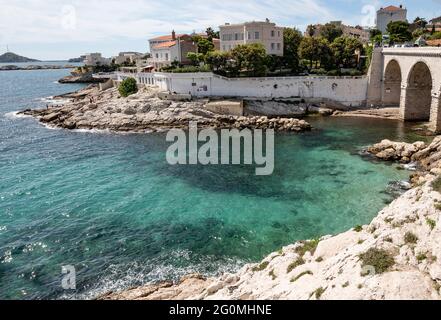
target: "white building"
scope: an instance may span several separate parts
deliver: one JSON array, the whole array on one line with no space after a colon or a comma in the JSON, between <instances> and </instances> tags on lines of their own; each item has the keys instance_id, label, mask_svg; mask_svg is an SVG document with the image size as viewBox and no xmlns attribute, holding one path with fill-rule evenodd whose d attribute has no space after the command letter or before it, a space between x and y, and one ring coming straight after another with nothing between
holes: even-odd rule
<instances>
[{"instance_id":1,"label":"white building","mask_svg":"<svg viewBox=\"0 0 441 320\"><path fill-rule=\"evenodd\" d=\"M197 45L192 40L190 35L184 34L177 34L173 31L171 35L167 35L154 38L149 40L150 48L151 58L148 59L148 63L152 64L155 68L157 70L162 67L170 65L171 63L175 61L181 64L186 64L191 63L187 57L187 52L197 52Z\"/></svg>"},{"instance_id":2,"label":"white building","mask_svg":"<svg viewBox=\"0 0 441 320\"><path fill-rule=\"evenodd\" d=\"M118 56L113 57L114 63L120 65L124 63L136 63L137 60L140 59L146 55L141 53L135 52L120 52L118 55Z\"/></svg>"},{"instance_id":3,"label":"white building","mask_svg":"<svg viewBox=\"0 0 441 320\"><path fill-rule=\"evenodd\" d=\"M403 21L407 22L407 9L400 5L399 7L393 6L389 6L381 9L377 11L376 25L377 29L381 31L384 35L387 31L387 25L391 22L399 21Z\"/></svg>"},{"instance_id":4,"label":"white building","mask_svg":"<svg viewBox=\"0 0 441 320\"><path fill-rule=\"evenodd\" d=\"M84 63L87 67L88 66L109 65L111 62L111 60L103 57L101 53L90 53L85 55Z\"/></svg>"},{"instance_id":5,"label":"white building","mask_svg":"<svg viewBox=\"0 0 441 320\"><path fill-rule=\"evenodd\" d=\"M241 24L231 24L227 23L220 27L220 51L228 51L235 48L237 45L244 44L260 43L265 47L267 54L283 56L284 45L283 34L283 27L278 27L275 23L271 23L268 19L263 22L252 21L254 22L248 22Z\"/></svg>"}]
</instances>

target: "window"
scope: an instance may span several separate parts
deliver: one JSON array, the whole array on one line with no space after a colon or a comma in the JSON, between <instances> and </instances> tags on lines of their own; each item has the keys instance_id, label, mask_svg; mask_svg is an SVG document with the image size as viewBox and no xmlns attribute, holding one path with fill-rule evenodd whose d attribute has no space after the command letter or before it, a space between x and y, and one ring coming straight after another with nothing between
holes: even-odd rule
<instances>
[{"instance_id":1,"label":"window","mask_svg":"<svg viewBox=\"0 0 441 320\"><path fill-rule=\"evenodd\" d=\"M280 52L281 48L281 44L279 43L277 43L277 50L279 50Z\"/></svg>"},{"instance_id":2,"label":"window","mask_svg":"<svg viewBox=\"0 0 441 320\"><path fill-rule=\"evenodd\" d=\"M160 54L156 53L156 59L159 59L159 55Z\"/></svg>"},{"instance_id":3,"label":"window","mask_svg":"<svg viewBox=\"0 0 441 320\"><path fill-rule=\"evenodd\" d=\"M275 50L275 43L271 43L271 50Z\"/></svg>"},{"instance_id":4,"label":"window","mask_svg":"<svg viewBox=\"0 0 441 320\"><path fill-rule=\"evenodd\" d=\"M167 52L165 55L165 60L169 61L167 60L169 60L169 55Z\"/></svg>"},{"instance_id":5,"label":"window","mask_svg":"<svg viewBox=\"0 0 441 320\"><path fill-rule=\"evenodd\" d=\"M247 32L247 37L249 41L251 38L251 33L249 32Z\"/></svg>"},{"instance_id":6,"label":"window","mask_svg":"<svg viewBox=\"0 0 441 320\"><path fill-rule=\"evenodd\" d=\"M275 32L273 29L271 32L271 37L275 37Z\"/></svg>"},{"instance_id":7,"label":"window","mask_svg":"<svg viewBox=\"0 0 441 320\"><path fill-rule=\"evenodd\" d=\"M278 31L278 37L282 36L281 35L280 31Z\"/></svg>"},{"instance_id":8,"label":"window","mask_svg":"<svg viewBox=\"0 0 441 320\"><path fill-rule=\"evenodd\" d=\"M260 39L260 33L259 32L255 32L255 37L253 38L257 39Z\"/></svg>"}]
</instances>

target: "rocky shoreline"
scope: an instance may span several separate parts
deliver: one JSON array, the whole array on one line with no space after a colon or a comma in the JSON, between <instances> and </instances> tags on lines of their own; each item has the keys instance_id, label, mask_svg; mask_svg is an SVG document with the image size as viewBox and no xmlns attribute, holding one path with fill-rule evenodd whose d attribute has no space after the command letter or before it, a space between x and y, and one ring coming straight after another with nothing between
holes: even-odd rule
<instances>
[{"instance_id":1,"label":"rocky shoreline","mask_svg":"<svg viewBox=\"0 0 441 320\"><path fill-rule=\"evenodd\" d=\"M245 129L273 129L277 131L298 132L310 130L311 126L306 121L293 118L271 118L264 116L234 116L218 114L208 110L204 107L209 101L205 99L186 102L173 101L159 98L157 89L142 88L138 93L125 98L120 97L117 89L113 88L100 92L97 87L92 85L87 88L75 93L62 96L71 100L71 101L63 105L34 110L28 109L18 113L33 116L46 125L53 127L71 129L108 130L114 132L134 132L139 133L161 131L173 128L188 128L189 122L195 120L200 128L226 129L230 128Z\"/></svg>"},{"instance_id":2,"label":"rocky shoreline","mask_svg":"<svg viewBox=\"0 0 441 320\"><path fill-rule=\"evenodd\" d=\"M334 236L327 236L320 239L297 242L271 254L260 263L246 265L239 272L208 279L198 275L189 275L177 283L165 282L127 290L122 292L110 292L97 298L103 300L112 300L211 299L243 300L256 299L287 299L310 300L331 299L371 300L418 299L426 300L441 299L441 180L438 176L441 172L441 137L436 137L430 145L422 143L407 144L385 140L367 150L380 159L406 162L414 160L422 169L413 176L413 188L401 196L381 211L369 225L356 227L344 233Z\"/></svg>"}]
</instances>

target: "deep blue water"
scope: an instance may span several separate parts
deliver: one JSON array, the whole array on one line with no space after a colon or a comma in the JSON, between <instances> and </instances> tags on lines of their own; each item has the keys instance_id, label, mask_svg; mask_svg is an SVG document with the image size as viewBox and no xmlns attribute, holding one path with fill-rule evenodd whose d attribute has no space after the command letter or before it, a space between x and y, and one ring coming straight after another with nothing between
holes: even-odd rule
<instances>
[{"instance_id":1,"label":"deep blue water","mask_svg":"<svg viewBox=\"0 0 441 320\"><path fill-rule=\"evenodd\" d=\"M301 134L280 134L276 136L275 172L272 176L254 176L254 166L169 166L164 159L168 145L163 134L108 134L47 129L32 118L14 118L13 111L44 105L42 98L74 90L80 86L56 84L56 80L67 74L68 70L0 72L0 299L67 298L87 298L109 289L119 289L163 279L175 279L187 273L196 271L209 275L236 270L245 263L257 261L269 253L295 241L340 232L359 224L368 223L384 205L392 200L388 186L390 182L408 179L408 172L397 170L396 166L374 162L358 155L362 147L385 138L404 140L415 139L403 125L393 121L342 118L310 119L317 130ZM77 291L64 291L61 287L61 268L65 265L74 265L77 271Z\"/></svg>"}]
</instances>

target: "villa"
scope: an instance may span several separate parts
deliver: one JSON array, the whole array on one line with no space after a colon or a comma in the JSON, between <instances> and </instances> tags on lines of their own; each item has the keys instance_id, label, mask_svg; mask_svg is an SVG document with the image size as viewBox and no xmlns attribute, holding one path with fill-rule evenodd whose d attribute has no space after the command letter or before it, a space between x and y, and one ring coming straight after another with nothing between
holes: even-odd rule
<instances>
[{"instance_id":1,"label":"villa","mask_svg":"<svg viewBox=\"0 0 441 320\"><path fill-rule=\"evenodd\" d=\"M206 38L208 37L205 33L195 34L197 33L189 34L178 34L174 31L169 35L160 36L149 40L151 57L148 59L148 63L150 64L157 70L163 67L168 66L175 61L183 65L190 64L190 60L186 57L189 52L197 52L198 50L197 44L193 40L194 35ZM219 39L213 39L213 42L215 49L219 49Z\"/></svg>"},{"instance_id":2,"label":"villa","mask_svg":"<svg viewBox=\"0 0 441 320\"><path fill-rule=\"evenodd\" d=\"M243 44L261 43L265 47L267 54L281 56L283 56L284 45L283 32L284 27L278 27L275 23L271 23L267 18L264 22L253 21L240 24L231 24L227 23L220 27L220 47L221 51L229 51L233 49L238 45Z\"/></svg>"}]
</instances>

